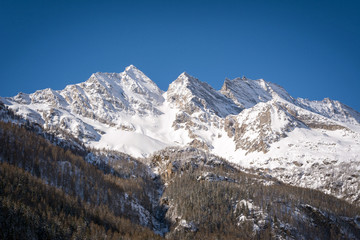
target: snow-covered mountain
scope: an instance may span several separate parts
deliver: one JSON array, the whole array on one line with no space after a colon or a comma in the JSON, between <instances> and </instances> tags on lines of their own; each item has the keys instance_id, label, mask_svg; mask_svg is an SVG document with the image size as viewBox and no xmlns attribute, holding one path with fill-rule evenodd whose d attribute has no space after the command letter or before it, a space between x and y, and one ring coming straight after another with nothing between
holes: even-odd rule
<instances>
[{"instance_id":1,"label":"snow-covered mountain","mask_svg":"<svg viewBox=\"0 0 360 240\"><path fill-rule=\"evenodd\" d=\"M266 173L294 185L319 189L360 205L360 113L339 102L328 99L321 101L312 101L304 99L295 99L280 86L262 80L251 80L244 77L225 81L223 87L218 91L186 73L182 73L169 87L166 93L159 89L155 83L134 66L130 65L121 73L95 73L85 82L67 86L62 90L44 89L31 94L20 93L12 98L0 98L1 101L19 115L32 122L40 125L47 131L61 136L64 132L77 138L89 147L121 151L136 157L144 157L169 146L180 147L192 146L222 157L242 167Z\"/></svg>"}]
</instances>

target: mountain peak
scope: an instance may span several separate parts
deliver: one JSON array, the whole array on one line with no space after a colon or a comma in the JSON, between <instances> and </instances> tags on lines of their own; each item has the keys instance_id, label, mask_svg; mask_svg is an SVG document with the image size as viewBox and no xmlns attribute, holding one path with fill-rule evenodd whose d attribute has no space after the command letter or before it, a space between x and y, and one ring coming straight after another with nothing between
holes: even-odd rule
<instances>
[{"instance_id":1,"label":"mountain peak","mask_svg":"<svg viewBox=\"0 0 360 240\"><path fill-rule=\"evenodd\" d=\"M178 78L173 82L178 84L181 83L181 85L185 85L188 86L189 84L200 83L202 82L200 81L196 78L187 73L188 72L185 72L181 73L178 77Z\"/></svg>"},{"instance_id":2,"label":"mountain peak","mask_svg":"<svg viewBox=\"0 0 360 240\"><path fill-rule=\"evenodd\" d=\"M274 98L278 99L282 99L290 102L294 101L292 97L280 86L271 82L267 82L263 79L253 80L247 78L244 76L241 78L236 78L231 80L226 79L221 89L221 93L230 98L237 104L242 107L246 108L250 108L254 106L260 102L266 102Z\"/></svg>"},{"instance_id":3,"label":"mountain peak","mask_svg":"<svg viewBox=\"0 0 360 240\"><path fill-rule=\"evenodd\" d=\"M144 77L147 78L145 74L133 65L129 65L129 66L125 68L124 74L128 75L129 76L134 79L143 79Z\"/></svg>"},{"instance_id":4,"label":"mountain peak","mask_svg":"<svg viewBox=\"0 0 360 240\"><path fill-rule=\"evenodd\" d=\"M135 70L139 71L139 69L135 67L135 66L131 64L132 65L130 65L125 68L125 72L132 71L137 71Z\"/></svg>"},{"instance_id":5,"label":"mountain peak","mask_svg":"<svg viewBox=\"0 0 360 240\"><path fill-rule=\"evenodd\" d=\"M194 77L190 75L186 72L185 71L179 75L179 79L180 77L183 78L194 78Z\"/></svg>"},{"instance_id":6,"label":"mountain peak","mask_svg":"<svg viewBox=\"0 0 360 240\"><path fill-rule=\"evenodd\" d=\"M186 72L181 73L178 77L178 79L190 79L188 80L197 79Z\"/></svg>"},{"instance_id":7,"label":"mountain peak","mask_svg":"<svg viewBox=\"0 0 360 240\"><path fill-rule=\"evenodd\" d=\"M161 92L157 85L148 77L140 70L133 65L128 65L130 66L126 67L124 72L122 73L121 73L124 78L123 79L124 82L124 79L130 80L135 82L143 84L148 84L152 86L151 89L157 92Z\"/></svg>"},{"instance_id":8,"label":"mountain peak","mask_svg":"<svg viewBox=\"0 0 360 240\"><path fill-rule=\"evenodd\" d=\"M235 105L232 101L224 96L218 92L205 82L203 82L183 71L175 81L170 84L167 93L167 98L170 102L174 102L181 108L187 112L191 113L198 110L208 112L215 113L216 116L224 117L230 114L235 114L240 113L241 109Z\"/></svg>"}]
</instances>

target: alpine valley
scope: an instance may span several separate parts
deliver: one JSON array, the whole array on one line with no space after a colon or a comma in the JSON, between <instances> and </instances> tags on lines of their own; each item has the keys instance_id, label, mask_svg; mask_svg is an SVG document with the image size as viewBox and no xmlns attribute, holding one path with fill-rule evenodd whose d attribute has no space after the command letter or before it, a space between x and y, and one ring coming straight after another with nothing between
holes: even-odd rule
<instances>
[{"instance_id":1,"label":"alpine valley","mask_svg":"<svg viewBox=\"0 0 360 240\"><path fill-rule=\"evenodd\" d=\"M341 103L327 98L321 101L294 98L282 87L262 79L252 80L245 77L225 80L221 90L216 90L206 83L184 72L164 92L140 70L131 64L121 73L93 73L86 82L67 86L62 90L43 89L31 94L20 93L14 97L0 98L0 229L7 229L0 238L119 239L340 239L360 239L360 113Z\"/></svg>"}]
</instances>

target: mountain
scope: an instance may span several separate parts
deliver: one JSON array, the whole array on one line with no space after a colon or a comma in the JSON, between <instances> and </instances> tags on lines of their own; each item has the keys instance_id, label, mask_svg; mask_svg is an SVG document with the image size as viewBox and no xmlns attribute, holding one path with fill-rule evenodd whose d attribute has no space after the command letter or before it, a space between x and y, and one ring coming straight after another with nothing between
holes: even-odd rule
<instances>
[{"instance_id":1,"label":"mountain","mask_svg":"<svg viewBox=\"0 0 360 240\"><path fill-rule=\"evenodd\" d=\"M217 91L207 84L184 72L170 84L168 90L164 92L140 70L131 65L121 73L95 73L85 82L67 86L62 90L44 89L31 94L20 93L13 97L0 99L7 106L18 115L32 123L38 124L47 132L53 134L60 139L71 136L87 147L120 151L138 158L149 157L157 151L170 147L194 147L222 157L247 171L270 175L286 183L303 187L317 189L356 204L360 204L359 166L360 146L360 113L337 101L326 99L322 101L314 101L293 98L286 90L276 84L262 80L253 80L245 78L226 79L221 89Z\"/></svg>"},{"instance_id":2,"label":"mountain","mask_svg":"<svg viewBox=\"0 0 360 240\"><path fill-rule=\"evenodd\" d=\"M221 89L217 90L187 73L182 73L164 92L140 70L131 65L121 73L95 73L85 82L67 86L62 90L44 89L31 94L20 93L12 98L0 98L0 226L0 238L63 239L75 238L114 239L234 239L360 239L360 159L360 113L335 100L313 101L292 97L281 86L261 80L253 80L243 77L225 81Z\"/></svg>"},{"instance_id":3,"label":"mountain","mask_svg":"<svg viewBox=\"0 0 360 240\"><path fill-rule=\"evenodd\" d=\"M0 121L0 217L0 239L68 239L72 238L81 239L360 239L360 208L347 202L315 190L287 185L270 176L246 173L224 159L193 147L180 148L170 147L156 152L148 158L137 160L128 155L113 151L71 148L71 144L60 147L55 136L43 135L42 128L28 122L18 125L24 121L0 103L0 113L4 121Z\"/></svg>"}]
</instances>

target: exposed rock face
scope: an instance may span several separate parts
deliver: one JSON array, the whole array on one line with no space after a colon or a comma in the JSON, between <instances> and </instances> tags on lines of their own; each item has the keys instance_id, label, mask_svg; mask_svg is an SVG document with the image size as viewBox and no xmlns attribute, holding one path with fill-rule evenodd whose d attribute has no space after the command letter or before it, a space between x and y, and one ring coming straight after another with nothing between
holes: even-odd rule
<instances>
[{"instance_id":1,"label":"exposed rock face","mask_svg":"<svg viewBox=\"0 0 360 240\"><path fill-rule=\"evenodd\" d=\"M288 113L277 103L273 101L270 101L266 103L260 103L253 108L245 110L237 116L235 120L236 124L230 132L230 136L234 133L234 140L236 144L236 149L240 148L248 152L260 151L266 153L273 142L279 141L282 138L286 137L288 132L292 131L296 127L304 127L303 125Z\"/></svg>"}]
</instances>

